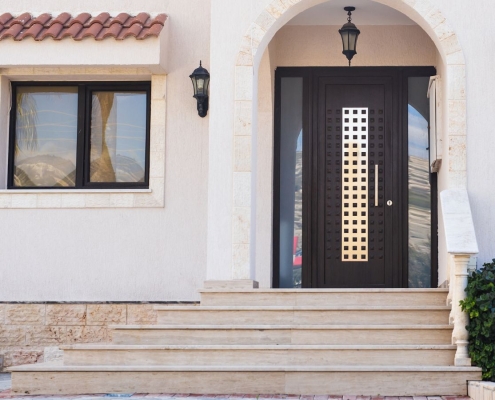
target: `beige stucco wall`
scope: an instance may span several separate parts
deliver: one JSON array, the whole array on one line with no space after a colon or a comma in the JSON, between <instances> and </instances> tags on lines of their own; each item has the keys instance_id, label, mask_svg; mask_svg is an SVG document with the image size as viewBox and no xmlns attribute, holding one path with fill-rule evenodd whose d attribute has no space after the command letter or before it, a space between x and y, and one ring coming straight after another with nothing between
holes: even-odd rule
<instances>
[{"instance_id":1,"label":"beige stucco wall","mask_svg":"<svg viewBox=\"0 0 495 400\"><path fill-rule=\"evenodd\" d=\"M106 10L114 16L123 11L133 14L143 11L153 14L165 12L169 15L169 40L166 115L160 117L166 125L165 154L165 206L161 208L114 209L110 208L82 209L0 209L0 301L145 301L190 300L198 298L197 289L202 286L206 272L207 198L208 166L208 118L198 117L189 76L201 59L206 68L210 69L210 0L189 0L185 3L173 0L147 0L142 2L114 0L86 0L82 2L16 0L1 2L0 13L9 12L15 15L28 11L35 15L45 12L56 14L65 11L75 14L85 11L95 14ZM74 66L78 64L77 54L66 54L73 60ZM6 153L1 151L0 162L6 163ZM36 43L39 49L42 55L42 43Z\"/></svg>"},{"instance_id":2,"label":"beige stucco wall","mask_svg":"<svg viewBox=\"0 0 495 400\"><path fill-rule=\"evenodd\" d=\"M352 66L428 66L435 65L437 60L437 51L435 45L424 31L418 26L383 26L359 26L361 33L358 40L357 52L352 61ZM272 40L274 44L274 57L276 61L276 66L347 66L347 60L342 53L342 43L338 31L341 26L307 26L287 25L280 29Z\"/></svg>"}]
</instances>

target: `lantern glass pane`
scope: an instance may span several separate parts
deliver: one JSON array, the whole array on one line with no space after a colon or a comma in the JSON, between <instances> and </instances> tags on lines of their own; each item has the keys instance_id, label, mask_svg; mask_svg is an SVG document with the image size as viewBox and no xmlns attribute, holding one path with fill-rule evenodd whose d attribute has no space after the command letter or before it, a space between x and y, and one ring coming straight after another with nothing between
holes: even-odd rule
<instances>
[{"instance_id":1,"label":"lantern glass pane","mask_svg":"<svg viewBox=\"0 0 495 400\"><path fill-rule=\"evenodd\" d=\"M349 50L354 51L356 50L357 35L356 32L349 32Z\"/></svg>"},{"instance_id":2,"label":"lantern glass pane","mask_svg":"<svg viewBox=\"0 0 495 400\"><path fill-rule=\"evenodd\" d=\"M198 94L197 93L197 86L196 79L195 77L191 77L191 79L193 86L194 95Z\"/></svg>"},{"instance_id":3,"label":"lantern glass pane","mask_svg":"<svg viewBox=\"0 0 495 400\"><path fill-rule=\"evenodd\" d=\"M343 47L343 51L345 51L349 49L349 35L348 31L343 31L341 32Z\"/></svg>"},{"instance_id":4,"label":"lantern glass pane","mask_svg":"<svg viewBox=\"0 0 495 400\"><path fill-rule=\"evenodd\" d=\"M209 83L210 79L211 78L207 77L205 78L204 87L204 93L207 94L208 92Z\"/></svg>"}]
</instances>

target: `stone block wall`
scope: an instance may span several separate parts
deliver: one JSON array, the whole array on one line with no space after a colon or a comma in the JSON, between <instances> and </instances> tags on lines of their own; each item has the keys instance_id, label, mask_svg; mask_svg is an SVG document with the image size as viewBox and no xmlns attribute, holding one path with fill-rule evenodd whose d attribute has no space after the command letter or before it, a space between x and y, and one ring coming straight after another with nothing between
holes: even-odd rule
<instances>
[{"instance_id":1,"label":"stone block wall","mask_svg":"<svg viewBox=\"0 0 495 400\"><path fill-rule=\"evenodd\" d=\"M68 344L111 342L112 334L109 325L149 325L156 324L156 313L153 308L154 304L148 303L144 304L104 303L99 304L89 303L63 303L59 304L41 303L0 303L0 360L3 355L3 368L15 365L40 362L44 361L45 353L53 355L57 346Z\"/></svg>"}]
</instances>

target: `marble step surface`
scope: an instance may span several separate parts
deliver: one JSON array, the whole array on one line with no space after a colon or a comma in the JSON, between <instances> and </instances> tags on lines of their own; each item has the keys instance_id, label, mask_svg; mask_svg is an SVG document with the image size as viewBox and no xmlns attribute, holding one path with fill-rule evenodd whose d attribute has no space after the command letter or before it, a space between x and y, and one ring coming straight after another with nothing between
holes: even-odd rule
<instances>
[{"instance_id":1,"label":"marble step surface","mask_svg":"<svg viewBox=\"0 0 495 400\"><path fill-rule=\"evenodd\" d=\"M242 344L247 345L265 344L290 345L338 345L353 344L358 345L401 344L405 345L416 344L451 344L453 325L304 325L226 325L120 325L110 326L114 344L178 345L183 344L214 345Z\"/></svg>"},{"instance_id":2,"label":"marble step surface","mask_svg":"<svg viewBox=\"0 0 495 400\"><path fill-rule=\"evenodd\" d=\"M202 306L315 306L353 306L365 304L371 306L387 306L392 304L398 306L445 306L448 289L438 289L320 289L316 291L312 289L208 289L200 290Z\"/></svg>"},{"instance_id":3,"label":"marble step surface","mask_svg":"<svg viewBox=\"0 0 495 400\"><path fill-rule=\"evenodd\" d=\"M331 393L335 395L347 394L352 387L353 394L371 396L424 396L445 393L452 395L465 395L467 380L481 380L481 369L473 367L415 366L267 366L238 367L224 366L67 366L48 363L42 363L9 368L13 372L12 393L36 394L149 393L203 393L218 394L239 393L262 394L298 394Z\"/></svg>"},{"instance_id":4,"label":"marble step surface","mask_svg":"<svg viewBox=\"0 0 495 400\"><path fill-rule=\"evenodd\" d=\"M160 305L153 308L157 311L157 323L171 325L184 324L196 324L200 325L211 324L260 324L294 324L298 325L337 324L378 324L382 325L413 324L421 325L442 324L449 324L450 307L444 306L337 306L333 307L299 306L286 307L276 306L176 306Z\"/></svg>"},{"instance_id":5,"label":"marble step surface","mask_svg":"<svg viewBox=\"0 0 495 400\"><path fill-rule=\"evenodd\" d=\"M123 365L186 366L190 365L207 366L280 366L288 365L297 366L312 365L316 366L333 365L349 366L362 365L407 365L414 366L425 365L448 366L453 364L456 347L451 345L133 345L80 344L76 345L60 346L64 351L64 365L94 366L103 365Z\"/></svg>"}]
</instances>

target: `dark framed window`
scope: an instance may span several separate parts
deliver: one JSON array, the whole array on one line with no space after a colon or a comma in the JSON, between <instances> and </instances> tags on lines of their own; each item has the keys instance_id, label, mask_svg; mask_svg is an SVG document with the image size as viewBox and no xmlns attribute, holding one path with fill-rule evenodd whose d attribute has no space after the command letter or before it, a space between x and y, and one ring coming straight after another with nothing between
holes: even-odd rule
<instances>
[{"instance_id":1,"label":"dark framed window","mask_svg":"<svg viewBox=\"0 0 495 400\"><path fill-rule=\"evenodd\" d=\"M70 189L149 188L150 96L151 86L149 82L12 82L12 106L10 120L9 162L8 189L42 188L47 189Z\"/></svg>"}]
</instances>

